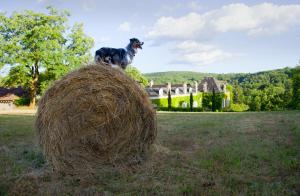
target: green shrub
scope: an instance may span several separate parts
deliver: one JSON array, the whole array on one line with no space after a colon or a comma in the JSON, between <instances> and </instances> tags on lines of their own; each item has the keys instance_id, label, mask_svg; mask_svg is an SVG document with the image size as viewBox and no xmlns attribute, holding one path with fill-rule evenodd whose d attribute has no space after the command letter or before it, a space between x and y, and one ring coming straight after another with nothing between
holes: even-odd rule
<instances>
[{"instance_id":1,"label":"green shrub","mask_svg":"<svg viewBox=\"0 0 300 196\"><path fill-rule=\"evenodd\" d=\"M187 103L188 107L190 107L190 96L188 95L186 96L182 96L174 97L176 96L171 96L172 101L171 102L171 107L174 108L180 108L182 107L182 103L185 102ZM153 99L151 100L153 104L157 105L157 107L168 107L168 98L163 98L159 99ZM202 93L197 93L199 94L193 95L193 100L198 102L198 106L202 105L201 104L200 102L202 97Z\"/></svg>"},{"instance_id":2,"label":"green shrub","mask_svg":"<svg viewBox=\"0 0 300 196\"><path fill-rule=\"evenodd\" d=\"M203 112L203 109L201 108L193 108L193 111L191 111L189 107L185 108L178 107L174 108L173 107L169 109L168 107L159 107L155 110L160 111L173 111L177 112L175 111L180 112Z\"/></svg>"},{"instance_id":3,"label":"green shrub","mask_svg":"<svg viewBox=\"0 0 300 196\"><path fill-rule=\"evenodd\" d=\"M14 104L17 106L23 106L31 104L30 103L30 99L28 98L22 97L14 101Z\"/></svg>"},{"instance_id":4,"label":"green shrub","mask_svg":"<svg viewBox=\"0 0 300 196\"><path fill-rule=\"evenodd\" d=\"M247 111L249 108L249 106L245 104L234 104L232 103L230 107L229 111L236 112L240 112Z\"/></svg>"},{"instance_id":5,"label":"green shrub","mask_svg":"<svg viewBox=\"0 0 300 196\"><path fill-rule=\"evenodd\" d=\"M222 99L226 96L222 93L215 93L213 96L213 93L207 92L208 93L203 93L203 98L202 105L205 111L213 111L214 108L214 111L217 110L221 111L222 109Z\"/></svg>"}]
</instances>

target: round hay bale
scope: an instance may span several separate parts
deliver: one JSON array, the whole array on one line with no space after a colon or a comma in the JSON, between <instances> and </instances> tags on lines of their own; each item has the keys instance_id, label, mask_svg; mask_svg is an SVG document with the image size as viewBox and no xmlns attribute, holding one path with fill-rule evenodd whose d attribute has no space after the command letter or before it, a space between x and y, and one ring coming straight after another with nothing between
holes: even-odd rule
<instances>
[{"instance_id":1,"label":"round hay bale","mask_svg":"<svg viewBox=\"0 0 300 196\"><path fill-rule=\"evenodd\" d=\"M50 88L46 92L39 103L36 121L36 127L40 144L43 150L45 156L55 170L67 173L69 172L74 173L82 171L94 170L109 165L120 165L135 164L142 161L147 157L150 147L153 143L157 133L155 112L147 95L143 88L133 80L125 75L123 71L104 65L98 64L84 67L68 74L58 81Z\"/></svg>"}]
</instances>

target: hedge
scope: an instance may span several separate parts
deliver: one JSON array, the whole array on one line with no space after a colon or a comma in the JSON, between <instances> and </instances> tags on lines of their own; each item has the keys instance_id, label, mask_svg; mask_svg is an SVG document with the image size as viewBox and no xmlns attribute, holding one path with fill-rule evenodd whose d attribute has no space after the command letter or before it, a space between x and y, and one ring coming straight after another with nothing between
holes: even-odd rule
<instances>
[{"instance_id":1,"label":"hedge","mask_svg":"<svg viewBox=\"0 0 300 196\"><path fill-rule=\"evenodd\" d=\"M171 107L174 108L182 108L182 103L185 102L186 102L189 109L190 105L189 103L190 101L190 95L186 95L188 96L184 96L172 97L171 102ZM155 99L151 100L153 104L155 104L160 108L168 108L168 98L163 98L159 99ZM197 101L199 107L201 104L202 93L197 93L199 94L193 95L194 102L195 101Z\"/></svg>"},{"instance_id":2,"label":"hedge","mask_svg":"<svg viewBox=\"0 0 300 196\"><path fill-rule=\"evenodd\" d=\"M172 98L171 103L171 107L172 108L168 109L168 98L155 99L151 100L153 104L155 104L156 105L158 110L165 111L190 111L190 97L188 94L187 96L173 97ZM206 93L200 92L193 96L194 101L197 101L198 105L198 107L197 108L193 108L194 111L212 111L212 99L213 93ZM216 110L218 111L222 111L222 101L224 97L225 99L227 95L223 93L215 93L215 102ZM182 103L184 102L188 103L187 104L187 108L182 108Z\"/></svg>"}]
</instances>

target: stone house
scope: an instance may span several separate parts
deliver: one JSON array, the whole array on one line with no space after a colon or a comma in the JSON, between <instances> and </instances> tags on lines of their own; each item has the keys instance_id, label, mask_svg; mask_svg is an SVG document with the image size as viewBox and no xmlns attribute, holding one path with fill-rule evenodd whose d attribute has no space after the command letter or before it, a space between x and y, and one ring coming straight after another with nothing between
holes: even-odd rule
<instances>
[{"instance_id":1,"label":"stone house","mask_svg":"<svg viewBox=\"0 0 300 196\"><path fill-rule=\"evenodd\" d=\"M154 85L154 81L150 81L149 86L146 87L146 91L148 94L151 101L156 105L163 105L160 103L165 103L165 101L168 97L169 90L173 101L174 98L180 101L173 107L181 107L183 108L188 107L189 101L189 97L191 93L194 97L193 108L202 108L202 98L205 93L211 93L215 90L215 93L223 94L224 98L222 100L222 108L229 106L230 102L230 93L226 89L226 82L219 81L212 77L205 77L201 82L195 81L191 84L184 83L182 84L174 84L168 83L164 85Z\"/></svg>"},{"instance_id":2,"label":"stone house","mask_svg":"<svg viewBox=\"0 0 300 196\"><path fill-rule=\"evenodd\" d=\"M14 103L16 100L25 95L26 95L26 92L20 87L16 88L9 88L11 89L5 88L0 88L0 110L11 110L15 108L17 106Z\"/></svg>"}]
</instances>

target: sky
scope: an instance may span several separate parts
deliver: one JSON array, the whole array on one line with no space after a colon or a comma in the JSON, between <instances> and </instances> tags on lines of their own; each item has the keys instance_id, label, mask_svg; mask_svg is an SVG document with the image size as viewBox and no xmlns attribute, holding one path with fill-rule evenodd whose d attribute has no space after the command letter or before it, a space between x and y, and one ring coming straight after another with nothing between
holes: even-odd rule
<instances>
[{"instance_id":1,"label":"sky","mask_svg":"<svg viewBox=\"0 0 300 196\"><path fill-rule=\"evenodd\" d=\"M300 0L269 1L245 0L241 1L193 0L95 0L0 0L0 12L5 12L8 16L14 11L33 10L37 12L47 12L46 7L51 5L60 10L69 10L71 14L68 24L83 23L85 33L95 39L95 45L91 53L102 47L123 48L129 43L129 39L135 37L145 42L143 49L138 52L132 64L144 73L168 71L189 71L219 73L254 72L295 66L299 64L300 56Z\"/></svg>"}]
</instances>

